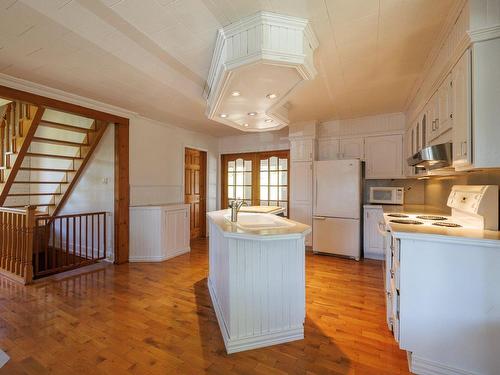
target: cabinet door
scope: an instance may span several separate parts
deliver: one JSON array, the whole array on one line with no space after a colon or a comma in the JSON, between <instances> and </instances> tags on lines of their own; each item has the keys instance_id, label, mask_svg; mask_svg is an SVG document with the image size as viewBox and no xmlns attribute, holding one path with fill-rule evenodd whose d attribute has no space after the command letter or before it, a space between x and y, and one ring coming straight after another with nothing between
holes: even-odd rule
<instances>
[{"instance_id":1,"label":"cabinet door","mask_svg":"<svg viewBox=\"0 0 500 375\"><path fill-rule=\"evenodd\" d=\"M378 259L384 259L384 255L385 245L384 236L380 232L379 227L379 223L383 221L383 210L380 208L364 208L364 254L365 258Z\"/></svg>"},{"instance_id":2,"label":"cabinet door","mask_svg":"<svg viewBox=\"0 0 500 375\"><path fill-rule=\"evenodd\" d=\"M291 141L290 157L292 161L314 161L314 141L311 139L307 139L305 140L295 140Z\"/></svg>"},{"instance_id":3,"label":"cabinet door","mask_svg":"<svg viewBox=\"0 0 500 375\"><path fill-rule=\"evenodd\" d=\"M427 112L428 116L427 116L429 124L429 142L438 136L439 136L439 96L437 91L431 98L428 103Z\"/></svg>"},{"instance_id":4,"label":"cabinet door","mask_svg":"<svg viewBox=\"0 0 500 375\"><path fill-rule=\"evenodd\" d=\"M189 247L189 221L187 209L176 209L172 210L165 210L164 213L165 222L164 233L164 252L167 257L174 255L185 250Z\"/></svg>"},{"instance_id":5,"label":"cabinet door","mask_svg":"<svg viewBox=\"0 0 500 375\"><path fill-rule=\"evenodd\" d=\"M452 74L450 73L442 84L439 90L439 113L437 125L438 133L441 134L447 131L451 128L452 122L452 109L453 105L452 101L453 95L453 85Z\"/></svg>"},{"instance_id":6,"label":"cabinet door","mask_svg":"<svg viewBox=\"0 0 500 375\"><path fill-rule=\"evenodd\" d=\"M296 162L292 161L290 167L290 202L296 203L312 205L312 184L313 180L312 173L312 162Z\"/></svg>"},{"instance_id":7,"label":"cabinet door","mask_svg":"<svg viewBox=\"0 0 500 375\"><path fill-rule=\"evenodd\" d=\"M465 167L471 164L471 145L470 143L471 131L471 57L470 50L467 50L453 69L452 73L453 89L453 106L454 110L453 115L453 163L454 167Z\"/></svg>"},{"instance_id":8,"label":"cabinet door","mask_svg":"<svg viewBox=\"0 0 500 375\"><path fill-rule=\"evenodd\" d=\"M339 150L340 153L339 158L342 159L364 159L364 138L360 137L350 138L340 139Z\"/></svg>"},{"instance_id":9,"label":"cabinet door","mask_svg":"<svg viewBox=\"0 0 500 375\"><path fill-rule=\"evenodd\" d=\"M365 137L366 179L392 178L403 178L403 155L402 150L403 140L402 135L389 135L387 136L383 136Z\"/></svg>"},{"instance_id":10,"label":"cabinet door","mask_svg":"<svg viewBox=\"0 0 500 375\"><path fill-rule=\"evenodd\" d=\"M318 160L335 160L339 158L339 138L329 138L327 139L318 139Z\"/></svg>"},{"instance_id":11,"label":"cabinet door","mask_svg":"<svg viewBox=\"0 0 500 375\"><path fill-rule=\"evenodd\" d=\"M312 226L312 206L309 204L303 204L291 202L290 207L290 219L307 225ZM305 242L307 246L312 246L312 233L306 236Z\"/></svg>"}]
</instances>

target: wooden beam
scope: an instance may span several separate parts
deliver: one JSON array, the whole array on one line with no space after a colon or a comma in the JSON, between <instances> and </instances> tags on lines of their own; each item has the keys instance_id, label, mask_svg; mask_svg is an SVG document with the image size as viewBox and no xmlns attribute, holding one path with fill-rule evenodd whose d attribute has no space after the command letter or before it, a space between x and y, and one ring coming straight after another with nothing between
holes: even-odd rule
<instances>
[{"instance_id":1,"label":"wooden beam","mask_svg":"<svg viewBox=\"0 0 500 375\"><path fill-rule=\"evenodd\" d=\"M22 164L24 158L28 152L31 142L31 141L35 134L36 130L45 110L45 107L38 107L25 137L20 148L15 161L11 168L11 170L0 194L0 206L4 205L7 195L10 190L20 168Z\"/></svg>"},{"instance_id":2,"label":"wooden beam","mask_svg":"<svg viewBox=\"0 0 500 375\"><path fill-rule=\"evenodd\" d=\"M115 124L115 182L114 186L115 190L114 223L114 235L115 257L115 263L120 264L128 262L129 256L129 213L130 197L129 174L129 123L128 120Z\"/></svg>"},{"instance_id":3,"label":"wooden beam","mask_svg":"<svg viewBox=\"0 0 500 375\"><path fill-rule=\"evenodd\" d=\"M48 108L59 110L70 113L76 114L82 116L99 120L110 123L128 123L128 119L118 116L92 109L54 99L49 98L0 85L0 96L9 99L22 101Z\"/></svg>"}]
</instances>

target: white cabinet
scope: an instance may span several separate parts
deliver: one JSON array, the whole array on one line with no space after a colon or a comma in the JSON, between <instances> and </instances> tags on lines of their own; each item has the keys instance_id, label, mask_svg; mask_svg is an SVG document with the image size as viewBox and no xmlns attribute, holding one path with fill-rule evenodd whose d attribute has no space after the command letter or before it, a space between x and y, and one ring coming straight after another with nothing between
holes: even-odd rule
<instances>
[{"instance_id":1,"label":"white cabinet","mask_svg":"<svg viewBox=\"0 0 500 375\"><path fill-rule=\"evenodd\" d=\"M340 139L339 146L339 159L364 159L364 137L355 137L353 138L344 138Z\"/></svg>"},{"instance_id":2,"label":"white cabinet","mask_svg":"<svg viewBox=\"0 0 500 375\"><path fill-rule=\"evenodd\" d=\"M291 202L306 204L312 205L312 185L313 181L312 170L312 162L296 162L292 161L290 167L290 198Z\"/></svg>"},{"instance_id":3,"label":"white cabinet","mask_svg":"<svg viewBox=\"0 0 500 375\"><path fill-rule=\"evenodd\" d=\"M471 123L471 55L469 50L467 50L453 69L452 73L453 79L453 98L454 102L453 125L453 145L452 149L453 155L453 163L454 167L462 168L470 165L472 161L471 158L471 145L470 141Z\"/></svg>"},{"instance_id":4,"label":"white cabinet","mask_svg":"<svg viewBox=\"0 0 500 375\"><path fill-rule=\"evenodd\" d=\"M312 162L308 162L292 161L290 167L290 219L309 225L312 225L312 187L313 181ZM311 235L306 236L306 243L308 246L312 245Z\"/></svg>"},{"instance_id":5,"label":"white cabinet","mask_svg":"<svg viewBox=\"0 0 500 375\"><path fill-rule=\"evenodd\" d=\"M129 262L156 262L165 260L190 251L189 238L190 240L189 205L185 204L168 204L170 205L148 206L138 206L130 208L130 249Z\"/></svg>"},{"instance_id":6,"label":"white cabinet","mask_svg":"<svg viewBox=\"0 0 500 375\"><path fill-rule=\"evenodd\" d=\"M339 145L340 141L339 138L333 138L329 137L327 138L323 138L318 140L318 160L333 160L338 159L340 151L339 150Z\"/></svg>"},{"instance_id":7,"label":"white cabinet","mask_svg":"<svg viewBox=\"0 0 500 375\"><path fill-rule=\"evenodd\" d=\"M403 151L403 136L398 134L396 135L390 135L367 137L366 136L365 141L366 179L378 179L403 178L403 165L402 161Z\"/></svg>"},{"instance_id":8,"label":"white cabinet","mask_svg":"<svg viewBox=\"0 0 500 375\"><path fill-rule=\"evenodd\" d=\"M290 141L291 146L290 149L290 157L292 161L314 161L314 139L295 139Z\"/></svg>"},{"instance_id":9,"label":"white cabinet","mask_svg":"<svg viewBox=\"0 0 500 375\"><path fill-rule=\"evenodd\" d=\"M379 206L364 206L364 235L363 239L364 243L364 257L366 258L384 260L384 250L385 245L384 236L380 232L379 224L384 222L383 209Z\"/></svg>"}]
</instances>

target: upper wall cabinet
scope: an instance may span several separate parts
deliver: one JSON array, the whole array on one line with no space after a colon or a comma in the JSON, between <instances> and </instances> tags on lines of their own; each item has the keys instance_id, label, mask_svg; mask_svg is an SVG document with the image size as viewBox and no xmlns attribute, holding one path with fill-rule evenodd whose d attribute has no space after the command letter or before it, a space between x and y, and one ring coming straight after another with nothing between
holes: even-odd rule
<instances>
[{"instance_id":1,"label":"upper wall cabinet","mask_svg":"<svg viewBox=\"0 0 500 375\"><path fill-rule=\"evenodd\" d=\"M290 141L291 145L290 150L290 157L292 161L314 161L314 153L315 149L314 145L315 141L312 139L296 139Z\"/></svg>"},{"instance_id":2,"label":"upper wall cabinet","mask_svg":"<svg viewBox=\"0 0 500 375\"><path fill-rule=\"evenodd\" d=\"M340 138L328 138L318 139L318 160L334 160L338 158L340 151L339 152L340 142Z\"/></svg>"},{"instance_id":3,"label":"upper wall cabinet","mask_svg":"<svg viewBox=\"0 0 500 375\"><path fill-rule=\"evenodd\" d=\"M339 159L359 159L364 160L364 137L356 137L354 138L344 138L340 139L339 144Z\"/></svg>"},{"instance_id":4,"label":"upper wall cabinet","mask_svg":"<svg viewBox=\"0 0 500 375\"><path fill-rule=\"evenodd\" d=\"M456 170L466 170L484 168L500 168L500 148L497 143L500 138L500 128L499 124L500 112L499 98L500 92L500 38L474 43L471 50L467 50L452 70L453 82L453 101L454 105L453 122L453 164Z\"/></svg>"},{"instance_id":5,"label":"upper wall cabinet","mask_svg":"<svg viewBox=\"0 0 500 375\"><path fill-rule=\"evenodd\" d=\"M367 179L381 179L404 178L402 158L403 154L403 139L402 135L386 135L382 136L365 137L365 162L366 160L365 174Z\"/></svg>"}]
</instances>

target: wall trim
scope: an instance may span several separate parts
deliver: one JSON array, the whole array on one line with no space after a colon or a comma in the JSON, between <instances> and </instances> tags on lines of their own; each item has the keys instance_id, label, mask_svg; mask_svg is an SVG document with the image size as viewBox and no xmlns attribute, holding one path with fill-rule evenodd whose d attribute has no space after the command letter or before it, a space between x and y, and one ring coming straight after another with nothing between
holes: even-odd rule
<instances>
[{"instance_id":1,"label":"wall trim","mask_svg":"<svg viewBox=\"0 0 500 375\"><path fill-rule=\"evenodd\" d=\"M130 256L129 258L129 262L134 263L141 263L158 262L162 262L173 258L186 253L190 252L190 247L188 246L189 247L182 248L178 250L173 253L166 255L162 255L140 256Z\"/></svg>"},{"instance_id":2,"label":"wall trim","mask_svg":"<svg viewBox=\"0 0 500 375\"><path fill-rule=\"evenodd\" d=\"M462 369L456 368L430 360L420 357L414 354L410 354L408 358L411 372L416 374L437 375L479 375L478 373L472 372Z\"/></svg>"},{"instance_id":3,"label":"wall trim","mask_svg":"<svg viewBox=\"0 0 500 375\"><path fill-rule=\"evenodd\" d=\"M130 111L120 107L115 106L74 94L65 91L22 79L1 73L0 74L0 85L42 96L81 106L103 112L127 118L138 116L138 113Z\"/></svg>"}]
</instances>

